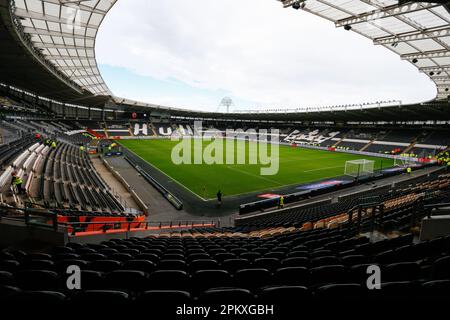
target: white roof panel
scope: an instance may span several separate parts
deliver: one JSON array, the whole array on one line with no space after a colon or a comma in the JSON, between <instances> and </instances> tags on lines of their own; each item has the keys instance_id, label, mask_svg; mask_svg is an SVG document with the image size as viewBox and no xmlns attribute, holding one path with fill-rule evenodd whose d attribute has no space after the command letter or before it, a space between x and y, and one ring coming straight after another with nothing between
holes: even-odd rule
<instances>
[{"instance_id":1,"label":"white roof panel","mask_svg":"<svg viewBox=\"0 0 450 320\"><path fill-rule=\"evenodd\" d=\"M277 0L282 2L285 7L295 6L300 9L333 21L337 27L343 27L356 32L374 41L375 45L382 45L395 52L404 60L411 62L421 71L427 74L437 86L438 94L437 98L447 98L450 92L450 7L443 4L433 3L416 3L410 2L400 6L396 0Z\"/></svg>"},{"instance_id":2,"label":"white roof panel","mask_svg":"<svg viewBox=\"0 0 450 320\"><path fill-rule=\"evenodd\" d=\"M98 70L95 58L95 39L99 28L105 16L117 0L82 0L78 1L58 0L15 0L13 10L17 20L23 28L23 33L28 35L35 49L40 51L49 62L58 70L86 90L99 95L111 95Z\"/></svg>"}]
</instances>

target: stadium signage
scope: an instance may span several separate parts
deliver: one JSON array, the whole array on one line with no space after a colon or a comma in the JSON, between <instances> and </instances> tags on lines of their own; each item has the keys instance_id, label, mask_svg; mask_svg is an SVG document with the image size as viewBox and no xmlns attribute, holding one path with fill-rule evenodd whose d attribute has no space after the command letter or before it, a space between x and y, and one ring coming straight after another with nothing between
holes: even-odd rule
<instances>
[{"instance_id":1,"label":"stadium signage","mask_svg":"<svg viewBox=\"0 0 450 320\"><path fill-rule=\"evenodd\" d=\"M204 164L209 165L260 165L260 175L265 176L269 176L276 175L279 170L279 129L274 129L268 130L264 129L258 130L253 129L243 130L235 130L227 129L225 133L221 133L216 135L205 134L201 120L194 123L195 136L188 136L172 135L171 140L178 142L172 150L171 155L172 162L176 165L200 165ZM246 148L247 141L251 141L248 147L249 151L247 155ZM204 142L209 144L203 149Z\"/></svg>"}]
</instances>

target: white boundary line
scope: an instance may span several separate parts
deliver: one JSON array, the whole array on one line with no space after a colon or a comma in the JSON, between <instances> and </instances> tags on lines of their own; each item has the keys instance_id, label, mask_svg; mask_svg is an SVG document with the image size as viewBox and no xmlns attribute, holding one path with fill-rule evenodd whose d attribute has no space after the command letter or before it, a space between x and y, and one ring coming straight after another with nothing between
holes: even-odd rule
<instances>
[{"instance_id":1,"label":"white boundary line","mask_svg":"<svg viewBox=\"0 0 450 320\"><path fill-rule=\"evenodd\" d=\"M202 197L193 191L177 180L173 178L163 171L147 160L146 160L139 155L137 154L133 151L126 147L128 151L132 152L134 154L139 158L164 175L168 178L175 182L185 189L190 192L194 195L199 198L203 201L206 202L210 200L212 200L215 198L206 199Z\"/></svg>"}]
</instances>

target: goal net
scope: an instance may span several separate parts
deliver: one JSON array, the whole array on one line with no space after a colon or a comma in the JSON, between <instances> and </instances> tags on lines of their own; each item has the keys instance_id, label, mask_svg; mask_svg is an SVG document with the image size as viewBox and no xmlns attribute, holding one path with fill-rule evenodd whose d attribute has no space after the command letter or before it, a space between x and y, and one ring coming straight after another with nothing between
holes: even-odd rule
<instances>
[{"instance_id":1,"label":"goal net","mask_svg":"<svg viewBox=\"0 0 450 320\"><path fill-rule=\"evenodd\" d=\"M373 160L359 159L361 160L357 160L347 161L345 165L345 175L353 177L359 177L371 175L374 173L374 166L375 162Z\"/></svg>"},{"instance_id":2,"label":"goal net","mask_svg":"<svg viewBox=\"0 0 450 320\"><path fill-rule=\"evenodd\" d=\"M415 161L410 157L403 157L399 156L394 158L394 165L395 167L399 167L406 168L411 166L411 165L415 164Z\"/></svg>"}]
</instances>

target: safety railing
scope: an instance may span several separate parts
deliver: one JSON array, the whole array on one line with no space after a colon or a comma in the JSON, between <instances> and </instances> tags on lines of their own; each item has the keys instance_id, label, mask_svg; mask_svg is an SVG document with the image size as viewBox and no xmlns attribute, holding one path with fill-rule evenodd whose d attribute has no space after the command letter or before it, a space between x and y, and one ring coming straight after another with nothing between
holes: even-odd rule
<instances>
[{"instance_id":1,"label":"safety railing","mask_svg":"<svg viewBox=\"0 0 450 320\"><path fill-rule=\"evenodd\" d=\"M81 222L59 223L59 227L64 229L66 233L72 236L83 236L107 234L146 231L158 232L159 231L173 231L187 229L217 227L216 223L213 221L185 221L153 222L149 222L129 221L125 222L121 221L114 221L112 222Z\"/></svg>"}]
</instances>

